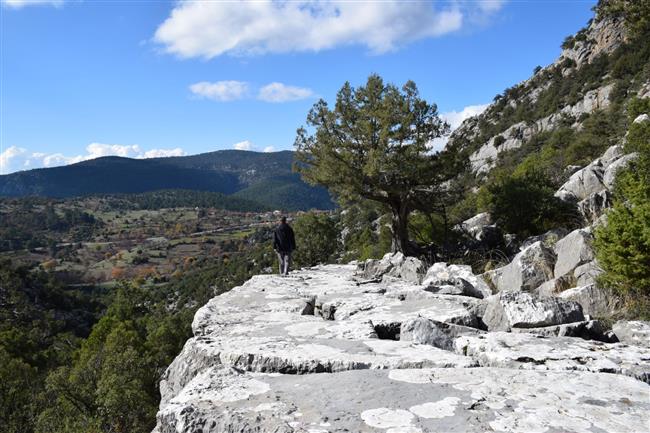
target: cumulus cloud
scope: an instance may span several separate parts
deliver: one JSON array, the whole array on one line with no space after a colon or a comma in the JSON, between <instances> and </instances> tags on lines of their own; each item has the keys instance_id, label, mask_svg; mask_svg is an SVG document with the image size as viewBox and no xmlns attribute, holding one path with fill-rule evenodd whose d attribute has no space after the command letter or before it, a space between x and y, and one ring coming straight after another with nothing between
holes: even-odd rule
<instances>
[{"instance_id":1,"label":"cumulus cloud","mask_svg":"<svg viewBox=\"0 0 650 433\"><path fill-rule=\"evenodd\" d=\"M223 102L236 100L245 97L248 92L248 83L240 81L229 80L225 81L209 82L205 81L196 83L189 86L191 92L199 97L213 100Z\"/></svg>"},{"instance_id":2,"label":"cumulus cloud","mask_svg":"<svg viewBox=\"0 0 650 433\"><path fill-rule=\"evenodd\" d=\"M10 171L12 165L12 161L23 155L27 152L26 149L15 146L12 146L0 152L0 174L4 174Z\"/></svg>"},{"instance_id":3,"label":"cumulus cloud","mask_svg":"<svg viewBox=\"0 0 650 433\"><path fill-rule=\"evenodd\" d=\"M312 97L314 93L311 89L286 85L279 82L274 82L264 86L259 90L258 99L263 101L277 103L293 101L304 99Z\"/></svg>"},{"instance_id":4,"label":"cumulus cloud","mask_svg":"<svg viewBox=\"0 0 650 433\"><path fill-rule=\"evenodd\" d=\"M268 146L263 149L263 152L268 153L274 152L275 151L275 147L273 146Z\"/></svg>"},{"instance_id":5,"label":"cumulus cloud","mask_svg":"<svg viewBox=\"0 0 650 433\"><path fill-rule=\"evenodd\" d=\"M183 156L187 153L180 148L168 149L152 149L144 151L137 145L124 145L99 143L95 142L90 144L86 148L86 153L72 156L61 153L57 153L29 152L25 149L13 146L0 154L0 158L1 168L0 173L8 173L20 169L33 168L52 167L71 164L106 156L117 156L141 159L176 156ZM12 159L18 163L10 163Z\"/></svg>"},{"instance_id":6,"label":"cumulus cloud","mask_svg":"<svg viewBox=\"0 0 650 433\"><path fill-rule=\"evenodd\" d=\"M465 22L465 15L490 14L502 7L499 0L487 0L488 4L481 2L446 2L439 8L433 2L388 0L377 2L354 2L338 0L254 1L185 1L178 2L169 16L157 29L153 39L162 46L165 51L183 58L201 57L208 59L227 54L236 56L309 51L315 52L340 46L351 45L365 46L370 52L378 54L394 50L401 46L420 39L435 37L459 30Z\"/></svg>"},{"instance_id":7,"label":"cumulus cloud","mask_svg":"<svg viewBox=\"0 0 650 433\"><path fill-rule=\"evenodd\" d=\"M19 9L28 6L48 5L58 7L62 6L64 2L63 0L2 0L1 2L3 6L6 6L10 8Z\"/></svg>"},{"instance_id":8,"label":"cumulus cloud","mask_svg":"<svg viewBox=\"0 0 650 433\"><path fill-rule=\"evenodd\" d=\"M440 117L449 123L451 132L456 129L462 124L462 122L468 118L476 116L482 113L490 104L480 104L478 105L473 105L467 106L460 111L451 111L440 114ZM449 137L441 137L433 140L430 144L430 148L435 151L441 151L446 145Z\"/></svg>"},{"instance_id":9,"label":"cumulus cloud","mask_svg":"<svg viewBox=\"0 0 650 433\"><path fill-rule=\"evenodd\" d=\"M243 150L248 151L252 150L254 146L252 142L248 140L238 142L233 145L233 148L237 150Z\"/></svg>"}]
</instances>

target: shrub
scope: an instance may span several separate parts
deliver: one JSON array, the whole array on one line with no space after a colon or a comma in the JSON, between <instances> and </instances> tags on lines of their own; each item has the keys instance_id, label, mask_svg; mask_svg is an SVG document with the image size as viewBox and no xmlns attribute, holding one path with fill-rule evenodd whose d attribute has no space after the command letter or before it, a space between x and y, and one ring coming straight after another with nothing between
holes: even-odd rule
<instances>
[{"instance_id":1,"label":"shrub","mask_svg":"<svg viewBox=\"0 0 650 433\"><path fill-rule=\"evenodd\" d=\"M339 248L339 232L336 226L336 221L327 214L310 212L298 217L294 224L297 248L295 256L295 260L296 266L312 266L323 263L329 263L333 261L335 255Z\"/></svg>"},{"instance_id":2,"label":"shrub","mask_svg":"<svg viewBox=\"0 0 650 433\"><path fill-rule=\"evenodd\" d=\"M490 183L486 185L479 195L479 207L490 212L499 226L508 233L514 233L520 236L525 237L539 234L558 226L573 226L576 220L575 207L571 204L554 197L554 189L549 179L538 171L534 171L517 176L500 175Z\"/></svg>"}]
</instances>

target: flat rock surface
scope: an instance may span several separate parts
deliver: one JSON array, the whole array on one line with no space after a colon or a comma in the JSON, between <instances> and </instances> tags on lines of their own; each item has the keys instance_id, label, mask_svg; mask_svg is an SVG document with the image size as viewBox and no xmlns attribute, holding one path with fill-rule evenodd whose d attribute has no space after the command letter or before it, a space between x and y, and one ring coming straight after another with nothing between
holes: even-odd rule
<instances>
[{"instance_id":1,"label":"flat rock surface","mask_svg":"<svg viewBox=\"0 0 650 433\"><path fill-rule=\"evenodd\" d=\"M608 344L568 337L541 337L533 335L478 331L486 301L473 297L435 294L426 290L428 286L394 278L370 282L355 273L355 265L329 265L298 271L285 278L274 275L256 276L243 285L214 298L197 312L193 324L194 334L161 379L161 404L155 433L259 432L376 432L399 433L504 431L509 432L635 432L647 430L650 410L650 387L647 383L650 360L650 349L626 344ZM400 339L401 325L426 320L452 324L449 328L464 331L446 334L445 349Z\"/></svg>"}]
</instances>

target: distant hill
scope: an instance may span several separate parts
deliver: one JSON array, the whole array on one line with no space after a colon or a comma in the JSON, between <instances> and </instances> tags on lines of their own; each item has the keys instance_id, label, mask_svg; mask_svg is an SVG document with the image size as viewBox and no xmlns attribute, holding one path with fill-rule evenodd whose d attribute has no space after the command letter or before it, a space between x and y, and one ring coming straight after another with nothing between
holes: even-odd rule
<instances>
[{"instance_id":1,"label":"distant hill","mask_svg":"<svg viewBox=\"0 0 650 433\"><path fill-rule=\"evenodd\" d=\"M103 157L66 166L29 170L0 176L0 196L19 197L27 196L68 197L102 194L127 194L174 189L217 192L228 195L236 194L239 198L258 203L264 207L288 210L329 209L334 206L326 189L311 186L303 182L298 175L292 172L293 152L289 151L266 153L232 150L224 150L191 156L147 159L134 159L118 157Z\"/></svg>"}]
</instances>

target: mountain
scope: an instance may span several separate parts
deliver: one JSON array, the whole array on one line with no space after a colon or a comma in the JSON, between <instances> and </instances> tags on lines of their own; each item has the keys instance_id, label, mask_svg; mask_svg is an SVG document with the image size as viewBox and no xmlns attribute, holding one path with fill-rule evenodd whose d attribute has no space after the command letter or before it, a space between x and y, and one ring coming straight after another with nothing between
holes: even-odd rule
<instances>
[{"instance_id":1,"label":"mountain","mask_svg":"<svg viewBox=\"0 0 650 433\"><path fill-rule=\"evenodd\" d=\"M266 153L232 150L224 150L191 156L147 159L134 159L118 157L104 157L60 167L37 169L0 176L0 195L16 197L35 195L51 197L66 197L103 194L139 193L159 190L178 189L217 192L229 195L234 194L267 207L289 210L330 209L333 204L326 190L308 185L302 181L298 175L292 172L293 152L289 151Z\"/></svg>"}]
</instances>

